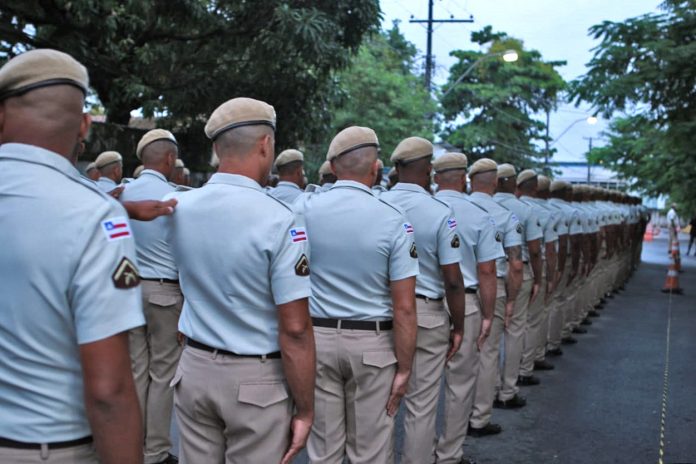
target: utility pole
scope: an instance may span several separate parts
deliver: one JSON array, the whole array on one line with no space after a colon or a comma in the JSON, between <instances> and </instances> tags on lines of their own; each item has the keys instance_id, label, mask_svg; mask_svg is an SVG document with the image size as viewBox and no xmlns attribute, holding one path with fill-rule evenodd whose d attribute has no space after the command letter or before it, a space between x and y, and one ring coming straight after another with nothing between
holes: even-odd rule
<instances>
[{"instance_id":1,"label":"utility pole","mask_svg":"<svg viewBox=\"0 0 696 464\"><path fill-rule=\"evenodd\" d=\"M591 159L590 159L592 148L593 137L582 137L585 139L589 141L589 147L587 155L587 183L590 184L591 180Z\"/></svg>"},{"instance_id":2,"label":"utility pole","mask_svg":"<svg viewBox=\"0 0 696 464\"><path fill-rule=\"evenodd\" d=\"M549 161L550 155L550 132L549 134L550 126L550 109L546 107L546 125L545 148L545 161L544 165L547 170L548 168Z\"/></svg>"},{"instance_id":3,"label":"utility pole","mask_svg":"<svg viewBox=\"0 0 696 464\"><path fill-rule=\"evenodd\" d=\"M428 19L415 19L411 16L410 23L427 23L427 40L426 53L425 86L429 93L431 90L431 85L433 70L432 41L433 29L433 24L438 23L474 23L473 16L468 19L456 19L452 16L448 19L433 19L433 12L434 0L428 0Z\"/></svg>"}]
</instances>

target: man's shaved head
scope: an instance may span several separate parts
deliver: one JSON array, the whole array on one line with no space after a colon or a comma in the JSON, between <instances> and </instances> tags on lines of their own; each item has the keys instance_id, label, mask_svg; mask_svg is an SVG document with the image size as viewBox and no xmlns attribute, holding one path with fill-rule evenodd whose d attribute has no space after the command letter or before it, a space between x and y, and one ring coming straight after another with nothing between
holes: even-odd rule
<instances>
[{"instance_id":1,"label":"man's shaved head","mask_svg":"<svg viewBox=\"0 0 696 464\"><path fill-rule=\"evenodd\" d=\"M474 175L471 179L471 184L472 190L485 192L491 194L495 192L497 183L497 171L489 171L487 172L481 172Z\"/></svg>"},{"instance_id":2,"label":"man's shaved head","mask_svg":"<svg viewBox=\"0 0 696 464\"><path fill-rule=\"evenodd\" d=\"M217 155L221 158L228 156L245 156L252 152L258 143L266 136L274 137L274 131L270 126L264 125L250 125L235 128L222 133L216 139L214 143Z\"/></svg>"},{"instance_id":3,"label":"man's shaved head","mask_svg":"<svg viewBox=\"0 0 696 464\"><path fill-rule=\"evenodd\" d=\"M333 169L339 179L346 177L352 178L355 177L364 177L370 175L376 163L378 156L377 147L369 146L354 150L338 157L333 159L331 163Z\"/></svg>"},{"instance_id":4,"label":"man's shaved head","mask_svg":"<svg viewBox=\"0 0 696 464\"><path fill-rule=\"evenodd\" d=\"M83 114L84 104L84 95L81 90L71 85L53 85L32 90L24 94L6 99L0 103L0 143L8 143L12 142L23 143L41 147L63 155L75 163L79 150L80 145L86 134L89 127L89 117Z\"/></svg>"},{"instance_id":5,"label":"man's shaved head","mask_svg":"<svg viewBox=\"0 0 696 464\"><path fill-rule=\"evenodd\" d=\"M149 144L142 150L141 159L144 165L155 164L161 163L166 157L172 153L176 156L178 156L178 146L174 143L168 140L163 139L161 140L157 140Z\"/></svg>"}]
</instances>

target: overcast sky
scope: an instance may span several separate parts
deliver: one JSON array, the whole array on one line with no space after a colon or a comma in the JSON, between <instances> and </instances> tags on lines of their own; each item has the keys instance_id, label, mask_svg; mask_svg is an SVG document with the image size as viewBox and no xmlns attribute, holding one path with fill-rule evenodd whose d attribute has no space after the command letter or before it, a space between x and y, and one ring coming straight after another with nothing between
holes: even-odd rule
<instances>
[{"instance_id":1,"label":"overcast sky","mask_svg":"<svg viewBox=\"0 0 696 464\"><path fill-rule=\"evenodd\" d=\"M464 19L473 14L474 24L436 24L433 39L433 48L436 65L434 84L446 83L449 67L456 61L449 56L450 51L458 49L471 49L478 46L470 43L470 32L491 24L494 31L502 31L525 42L525 47L539 50L545 60L564 60L569 63L558 70L567 81L585 74L585 65L592 57L591 49L598 43L587 35L588 27L606 20L617 21L657 11L660 0L434 0L434 19L447 19L452 15L458 19ZM426 48L426 24L412 24L408 22L412 14L417 19L427 19L428 0L381 0L385 27L390 27L394 19L401 20L400 28L408 40L414 43L424 56ZM582 137L597 137L606 126L606 121L601 120L592 127L583 121L577 123L556 142L557 153L554 159L568 161L583 161L589 142ZM550 133L555 138L576 121L589 115L588 109L565 105L551 116ZM595 147L603 144L602 140L594 140Z\"/></svg>"}]
</instances>

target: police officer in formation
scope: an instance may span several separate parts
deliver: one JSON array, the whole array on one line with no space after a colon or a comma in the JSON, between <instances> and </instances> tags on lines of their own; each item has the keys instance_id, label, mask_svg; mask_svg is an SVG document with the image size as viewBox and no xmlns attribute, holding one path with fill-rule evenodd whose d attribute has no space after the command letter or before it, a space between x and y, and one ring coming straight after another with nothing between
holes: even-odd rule
<instances>
[{"instance_id":1,"label":"police officer in formation","mask_svg":"<svg viewBox=\"0 0 696 464\"><path fill-rule=\"evenodd\" d=\"M206 185L192 190L175 185L179 146L172 133L158 128L143 135L134 154L144 163L139 177L121 186L122 158L118 152L103 152L94 163L101 176L97 183L80 176L74 167L90 125L82 110L89 80L85 68L69 56L52 50L33 50L9 61L0 71L0 217L6 225L0 232L0 290L6 296L0 304L0 409L0 463L173 463L169 427L173 408L180 433L179 460L186 463L290 463L306 444L311 463L393 463L396 417L402 398L405 433L403 463L467 463L462 447L465 437L498 434L503 429L491 421L492 407L519 408L527 404L518 387L539 384L532 371L552 368L545 355L562 356L561 345L576 343L608 298L621 290L640 260L641 239L647 219L638 199L588 186L574 186L488 159L477 160L469 169L465 154L451 152L434 159L432 143L416 136L401 140L391 156L395 169L389 192L383 188L378 136L370 128L351 126L334 136L320 171L322 187L303 194L303 154L294 148L275 157L276 113L268 103L237 97L218 106L204 127L220 165ZM435 421L442 377L445 385L443 429L437 438ZM282 181L276 189L263 189L274 162ZM39 186L55 185L50 194ZM466 195L467 173L472 193ZM433 179L438 193L430 194Z\"/></svg>"}]
</instances>

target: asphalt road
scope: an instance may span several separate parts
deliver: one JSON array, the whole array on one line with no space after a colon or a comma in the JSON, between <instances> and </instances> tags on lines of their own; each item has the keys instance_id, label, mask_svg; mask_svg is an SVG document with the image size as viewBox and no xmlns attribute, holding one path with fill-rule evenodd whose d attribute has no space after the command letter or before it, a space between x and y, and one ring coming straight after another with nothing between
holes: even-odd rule
<instances>
[{"instance_id":1,"label":"asphalt road","mask_svg":"<svg viewBox=\"0 0 696 464\"><path fill-rule=\"evenodd\" d=\"M540 386L522 388L529 404L518 411L494 410L493 421L503 426L503 433L494 437L468 438L465 444L465 454L480 464L525 464L536 463L583 464L626 464L659 463L662 404L666 401L662 464L696 464L696 372L694 360L696 353L696 258L682 255L682 265L685 271L679 278L685 295L671 296L661 293L669 261L665 237L644 244L643 262L622 293L611 299L585 335L577 335L579 344L563 347L564 356L552 359L557 369L537 374L543 380ZM397 417L397 462L403 439L401 420ZM665 375L668 321L671 317L668 376ZM294 460L296 464L305 464L308 459L303 455ZM682 253L686 252L686 242L682 242Z\"/></svg>"}]
</instances>

